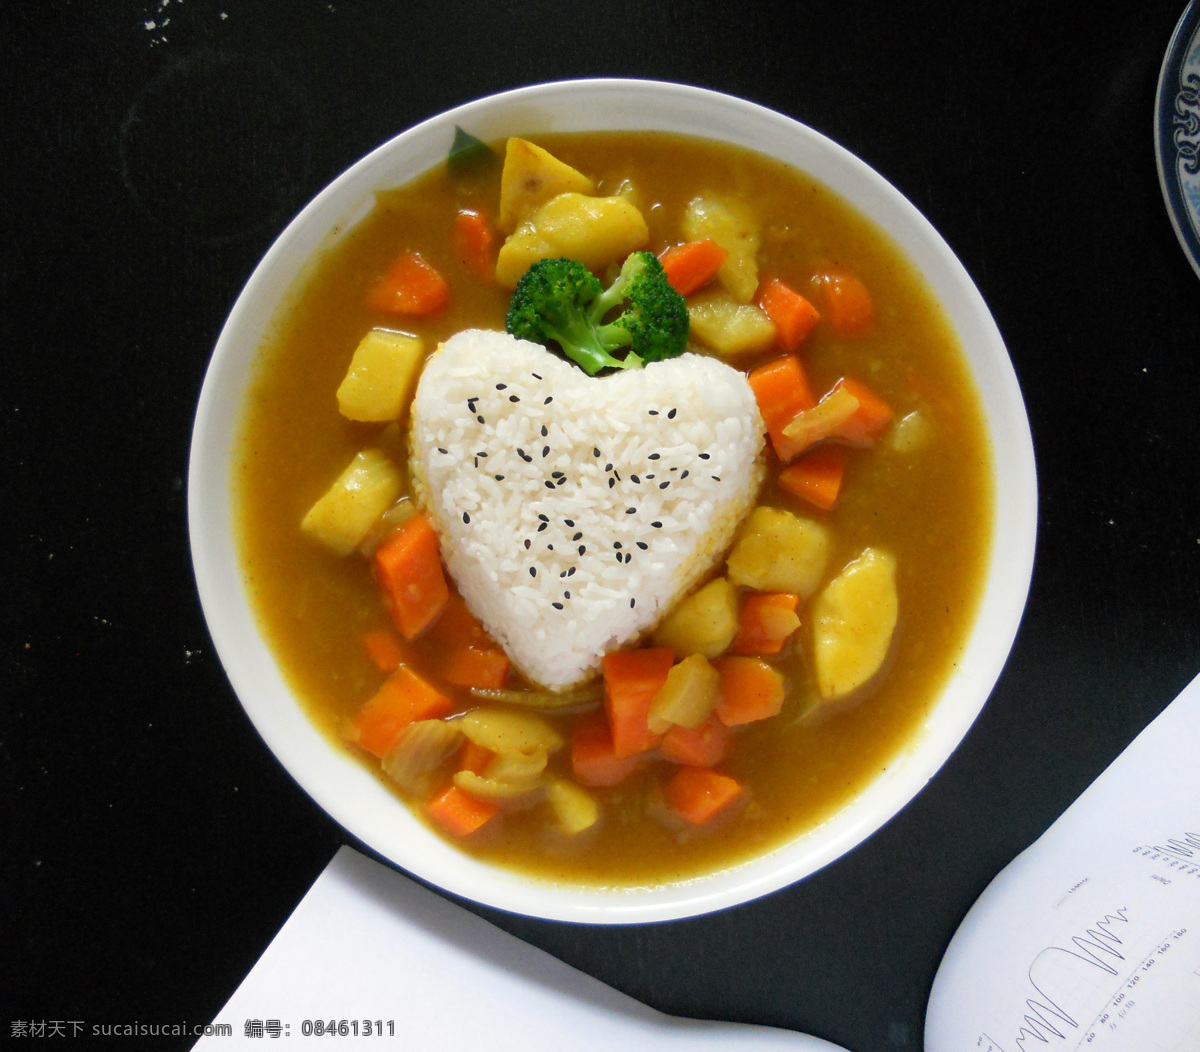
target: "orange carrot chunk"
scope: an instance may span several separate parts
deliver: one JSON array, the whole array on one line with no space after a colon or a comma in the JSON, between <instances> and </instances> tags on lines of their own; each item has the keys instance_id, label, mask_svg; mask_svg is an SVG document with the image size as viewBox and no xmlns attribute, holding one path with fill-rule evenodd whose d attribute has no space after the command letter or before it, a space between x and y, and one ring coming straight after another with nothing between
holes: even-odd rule
<instances>
[{"instance_id":1,"label":"orange carrot chunk","mask_svg":"<svg viewBox=\"0 0 1200 1052\"><path fill-rule=\"evenodd\" d=\"M664 787L664 793L667 803L674 811L691 824L698 825L706 823L731 806L742 794L744 788L734 779L704 767L683 766L668 781Z\"/></svg>"},{"instance_id":2,"label":"orange carrot chunk","mask_svg":"<svg viewBox=\"0 0 1200 1052\"><path fill-rule=\"evenodd\" d=\"M782 435L791 443L789 450L793 457L820 442L831 440L859 447L869 446L877 439L892 418L891 408L864 385L849 378L842 378L813 408L799 412L782 428Z\"/></svg>"},{"instance_id":3,"label":"orange carrot chunk","mask_svg":"<svg viewBox=\"0 0 1200 1052\"><path fill-rule=\"evenodd\" d=\"M800 625L796 613L799 603L799 596L792 593L750 594L743 602L739 614L739 627L731 648L731 654L756 656L778 654L789 636Z\"/></svg>"},{"instance_id":4,"label":"orange carrot chunk","mask_svg":"<svg viewBox=\"0 0 1200 1052\"><path fill-rule=\"evenodd\" d=\"M783 489L805 500L821 510L831 510L838 499L843 478L846 458L846 449L835 446L821 446L811 450L795 460L778 475L778 483Z\"/></svg>"},{"instance_id":5,"label":"orange carrot chunk","mask_svg":"<svg viewBox=\"0 0 1200 1052\"><path fill-rule=\"evenodd\" d=\"M571 739L571 764L575 779L585 786L593 787L612 786L621 783L638 768L644 757L644 753L620 758L614 756L612 736L604 713L595 712L579 719L574 728Z\"/></svg>"},{"instance_id":6,"label":"orange carrot chunk","mask_svg":"<svg viewBox=\"0 0 1200 1052\"><path fill-rule=\"evenodd\" d=\"M473 209L461 209L455 216L454 241L457 258L477 277L490 282L494 277L497 249L495 228L483 213Z\"/></svg>"},{"instance_id":7,"label":"orange carrot chunk","mask_svg":"<svg viewBox=\"0 0 1200 1052\"><path fill-rule=\"evenodd\" d=\"M372 289L367 298L367 305L373 309L389 313L411 316L422 316L434 314L448 305L450 297L449 285L439 272L416 251L405 250Z\"/></svg>"},{"instance_id":8,"label":"orange carrot chunk","mask_svg":"<svg viewBox=\"0 0 1200 1052\"><path fill-rule=\"evenodd\" d=\"M820 314L812 303L785 283L773 277L763 285L759 298L759 306L776 326L776 345L790 354L797 351L820 320Z\"/></svg>"},{"instance_id":9,"label":"orange carrot chunk","mask_svg":"<svg viewBox=\"0 0 1200 1052\"><path fill-rule=\"evenodd\" d=\"M705 721L695 728L688 728L677 725L668 730L659 745L659 753L662 758L672 763L698 767L710 767L721 761L725 755L729 734L728 730L715 715L711 714Z\"/></svg>"},{"instance_id":10,"label":"orange carrot chunk","mask_svg":"<svg viewBox=\"0 0 1200 1052\"><path fill-rule=\"evenodd\" d=\"M410 724L419 720L440 718L452 710L452 701L407 666L401 666L381 686L378 691L355 716L346 732L346 738L371 753L382 758L399 739Z\"/></svg>"},{"instance_id":11,"label":"orange carrot chunk","mask_svg":"<svg viewBox=\"0 0 1200 1052\"><path fill-rule=\"evenodd\" d=\"M363 644L371 661L381 672L390 673L406 659L407 651L403 642L393 630L385 628L366 633L363 638Z\"/></svg>"},{"instance_id":12,"label":"orange carrot chunk","mask_svg":"<svg viewBox=\"0 0 1200 1052\"><path fill-rule=\"evenodd\" d=\"M721 677L720 694L715 713L726 727L741 725L777 715L781 709L784 698L784 682L780 672L756 657L744 656L729 656L714 663Z\"/></svg>"},{"instance_id":13,"label":"orange carrot chunk","mask_svg":"<svg viewBox=\"0 0 1200 1052\"><path fill-rule=\"evenodd\" d=\"M798 453L794 443L783 434L783 428L799 414L810 409L816 404L802 366L797 357L791 355L776 359L751 371L747 379L753 391L773 446L781 461L785 462Z\"/></svg>"},{"instance_id":14,"label":"orange carrot chunk","mask_svg":"<svg viewBox=\"0 0 1200 1052\"><path fill-rule=\"evenodd\" d=\"M843 267L832 266L814 276L813 284L818 289L825 316L839 337L855 337L865 335L873 327L875 314L873 301L865 285L857 275Z\"/></svg>"},{"instance_id":15,"label":"orange carrot chunk","mask_svg":"<svg viewBox=\"0 0 1200 1052\"><path fill-rule=\"evenodd\" d=\"M497 689L503 687L509 670L509 660L503 650L468 646L457 646L446 654L440 663L439 670L441 677L449 683L468 688Z\"/></svg>"},{"instance_id":16,"label":"orange carrot chunk","mask_svg":"<svg viewBox=\"0 0 1200 1052\"><path fill-rule=\"evenodd\" d=\"M848 421L842 424L832 436L855 446L866 446L872 444L881 434L893 417L892 409L868 387L849 377L844 377L837 385L851 394L858 402L858 408Z\"/></svg>"},{"instance_id":17,"label":"orange carrot chunk","mask_svg":"<svg viewBox=\"0 0 1200 1052\"><path fill-rule=\"evenodd\" d=\"M659 258L670 284L683 296L687 296L712 280L730 254L710 237L668 248Z\"/></svg>"},{"instance_id":18,"label":"orange carrot chunk","mask_svg":"<svg viewBox=\"0 0 1200 1052\"><path fill-rule=\"evenodd\" d=\"M456 786L452 785L426 805L426 812L442 829L454 836L464 837L478 830L499 811L496 805L473 797Z\"/></svg>"},{"instance_id":19,"label":"orange carrot chunk","mask_svg":"<svg viewBox=\"0 0 1200 1052\"><path fill-rule=\"evenodd\" d=\"M496 754L486 747L467 740L462 747L457 766L459 770L466 770L482 776L485 770L494 758Z\"/></svg>"},{"instance_id":20,"label":"orange carrot chunk","mask_svg":"<svg viewBox=\"0 0 1200 1052\"><path fill-rule=\"evenodd\" d=\"M450 594L439 558L437 537L427 516L421 512L410 518L381 544L375 554L376 571L395 625L406 639L412 639L419 635L436 619L448 602Z\"/></svg>"},{"instance_id":21,"label":"orange carrot chunk","mask_svg":"<svg viewBox=\"0 0 1200 1052\"><path fill-rule=\"evenodd\" d=\"M665 681L675 658L670 648L646 648L609 653L602 661L605 690L605 705L612 737L615 758L625 758L654 748L662 736L651 732L648 726L648 715L651 702Z\"/></svg>"}]
</instances>

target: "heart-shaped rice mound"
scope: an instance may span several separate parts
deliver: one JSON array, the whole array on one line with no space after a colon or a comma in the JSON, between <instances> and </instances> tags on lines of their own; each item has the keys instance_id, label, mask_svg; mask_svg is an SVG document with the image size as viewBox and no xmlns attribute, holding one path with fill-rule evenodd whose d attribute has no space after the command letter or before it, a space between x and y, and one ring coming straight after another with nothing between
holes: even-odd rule
<instances>
[{"instance_id":1,"label":"heart-shaped rice mound","mask_svg":"<svg viewBox=\"0 0 1200 1052\"><path fill-rule=\"evenodd\" d=\"M537 344L492 331L469 330L453 336L425 366L411 409L411 471L416 499L433 519L447 567L466 603L528 679L554 691L569 688L594 676L605 653L635 640L659 621L679 598L707 574L729 545L740 520L750 511L763 478L764 425L745 375L712 358L692 354L595 379Z\"/></svg>"}]
</instances>

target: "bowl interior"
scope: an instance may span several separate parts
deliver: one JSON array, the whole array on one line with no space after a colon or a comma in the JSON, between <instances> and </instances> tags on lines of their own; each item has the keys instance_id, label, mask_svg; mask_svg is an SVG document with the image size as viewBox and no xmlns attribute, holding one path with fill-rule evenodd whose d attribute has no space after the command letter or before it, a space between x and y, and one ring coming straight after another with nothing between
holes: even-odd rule
<instances>
[{"instance_id":1,"label":"bowl interior","mask_svg":"<svg viewBox=\"0 0 1200 1052\"><path fill-rule=\"evenodd\" d=\"M961 740L985 702L1009 653L1026 599L1033 558L1037 500L1032 442L1021 394L1000 334L976 287L947 245L913 206L873 170L824 136L780 114L728 96L686 86L623 80L554 83L510 92L464 105L408 130L359 161L314 199L279 237L250 279L227 320L210 363L198 406L189 467L189 525L197 585L214 644L239 699L264 741L297 782L343 827L396 865L448 891L497 908L550 919L605 923L656 921L692 916L750 900L805 877L860 843L908 802L934 774ZM444 160L456 124L487 140L565 131L658 130L720 139L788 162L827 184L892 237L920 272L954 328L978 386L993 454L995 477L995 530L985 589L963 659L922 729L903 756L842 811L815 830L765 856L703 878L676 884L616 892L554 885L478 862L432 834L363 767L330 745L297 705L259 631L242 580L233 527L232 470L242 402L259 348L280 309L319 251L372 205L374 191L406 182Z\"/></svg>"}]
</instances>

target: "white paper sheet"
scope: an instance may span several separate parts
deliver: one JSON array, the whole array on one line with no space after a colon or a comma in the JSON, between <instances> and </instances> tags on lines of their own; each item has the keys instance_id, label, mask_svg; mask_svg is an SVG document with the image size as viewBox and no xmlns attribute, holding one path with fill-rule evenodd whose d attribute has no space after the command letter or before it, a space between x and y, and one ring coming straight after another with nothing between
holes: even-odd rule
<instances>
[{"instance_id":1,"label":"white paper sheet","mask_svg":"<svg viewBox=\"0 0 1200 1052\"><path fill-rule=\"evenodd\" d=\"M1200 1052L1200 677L1196 678L1039 839L999 874L967 915L945 955L933 987L926 1018L926 1052L1074 1052Z\"/></svg>"},{"instance_id":2,"label":"white paper sheet","mask_svg":"<svg viewBox=\"0 0 1200 1052\"><path fill-rule=\"evenodd\" d=\"M195 1048L215 1052L245 1044L261 1050L275 1039L287 1039L287 1048L388 1048L410 1052L454 1052L474 1048L497 1052L595 1052L626 1048L667 1052L716 1046L731 1052L786 1050L790 1052L846 1052L837 1046L810 1036L773 1028L678 1019L664 1015L570 967L382 865L344 846L313 886L214 1022L229 1025L233 1037L202 1037ZM347 1033L334 1038L324 1033L331 1020Z\"/></svg>"}]
</instances>

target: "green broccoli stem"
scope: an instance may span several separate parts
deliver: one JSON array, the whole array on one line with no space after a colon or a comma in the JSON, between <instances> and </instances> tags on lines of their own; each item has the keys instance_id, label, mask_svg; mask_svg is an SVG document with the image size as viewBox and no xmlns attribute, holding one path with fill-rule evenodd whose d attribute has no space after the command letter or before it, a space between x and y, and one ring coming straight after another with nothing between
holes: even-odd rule
<instances>
[{"instance_id":1,"label":"green broccoli stem","mask_svg":"<svg viewBox=\"0 0 1200 1052\"><path fill-rule=\"evenodd\" d=\"M603 341L599 331L584 319L561 326L546 325L546 333L557 342L565 354L579 365L589 375L594 375L606 368L623 369L642 366L642 359L631 351L623 361L614 357L608 352L629 343L628 334L621 334L624 338L618 342Z\"/></svg>"}]
</instances>

